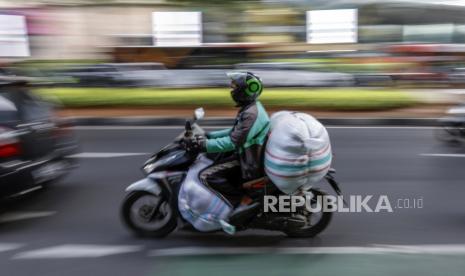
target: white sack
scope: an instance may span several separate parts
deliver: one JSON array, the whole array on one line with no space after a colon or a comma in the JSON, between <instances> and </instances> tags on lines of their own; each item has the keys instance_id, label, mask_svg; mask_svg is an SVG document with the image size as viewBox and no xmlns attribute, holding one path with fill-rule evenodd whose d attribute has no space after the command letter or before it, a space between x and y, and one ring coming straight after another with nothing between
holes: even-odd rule
<instances>
[{"instance_id":1,"label":"white sack","mask_svg":"<svg viewBox=\"0 0 465 276\"><path fill-rule=\"evenodd\" d=\"M222 229L221 221L226 221L232 211L232 206L221 196L203 184L199 178L199 172L213 163L212 161L203 155L200 155L190 168L181 186L178 198L178 207L182 217L192 224L197 230L205 232Z\"/></svg>"},{"instance_id":2,"label":"white sack","mask_svg":"<svg viewBox=\"0 0 465 276\"><path fill-rule=\"evenodd\" d=\"M270 135L266 146L265 159L265 170L267 175L274 184L283 192L290 195L300 188L307 188L319 181L324 177L330 168L332 158L330 141L329 136L324 126L317 120L313 117L304 113L286 111L282 111L275 114L271 117L271 124Z\"/></svg>"}]
</instances>

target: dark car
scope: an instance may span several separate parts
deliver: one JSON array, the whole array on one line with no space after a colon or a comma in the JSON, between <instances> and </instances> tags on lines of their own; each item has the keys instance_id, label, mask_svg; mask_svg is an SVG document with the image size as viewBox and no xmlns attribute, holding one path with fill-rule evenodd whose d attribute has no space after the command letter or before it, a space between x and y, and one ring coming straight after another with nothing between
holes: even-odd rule
<instances>
[{"instance_id":1,"label":"dark car","mask_svg":"<svg viewBox=\"0 0 465 276\"><path fill-rule=\"evenodd\" d=\"M66 69L55 74L56 76L72 78L75 85L80 86L93 86L98 87L102 86L117 85L123 84L122 75L115 67L102 64L98 64L91 66L78 66L71 68Z\"/></svg>"},{"instance_id":2,"label":"dark car","mask_svg":"<svg viewBox=\"0 0 465 276\"><path fill-rule=\"evenodd\" d=\"M77 151L77 144L73 134L68 126L59 122L54 115L53 105L41 99L30 92L24 81L10 78L0 78L0 198L21 194L53 181L64 175L74 167L72 160L65 157Z\"/></svg>"},{"instance_id":3,"label":"dark car","mask_svg":"<svg viewBox=\"0 0 465 276\"><path fill-rule=\"evenodd\" d=\"M163 85L163 81L166 77L166 68L160 63L104 63L100 64L76 66L68 68L64 68L48 74L50 80L70 86L99 87L115 86L122 87L129 87Z\"/></svg>"}]
</instances>

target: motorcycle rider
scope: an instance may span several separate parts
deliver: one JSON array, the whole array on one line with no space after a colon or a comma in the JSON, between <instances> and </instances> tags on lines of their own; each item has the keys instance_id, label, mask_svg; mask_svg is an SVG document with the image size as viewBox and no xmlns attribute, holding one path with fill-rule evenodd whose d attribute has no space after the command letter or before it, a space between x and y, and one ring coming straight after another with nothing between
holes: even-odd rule
<instances>
[{"instance_id":1,"label":"motorcycle rider","mask_svg":"<svg viewBox=\"0 0 465 276\"><path fill-rule=\"evenodd\" d=\"M221 196L226 197L233 206L239 206L234 210L233 215L245 212L249 209L255 207L256 204L250 204L252 200L243 194L241 184L264 176L263 160L262 159L265 141L270 127L270 123L268 115L262 104L257 100L263 89L263 85L259 77L250 72L232 72L226 74L231 80L231 96L239 109L233 127L208 133L206 139L198 139L193 142L197 146L199 150L209 153L231 153L225 158L216 162L199 173L199 176L206 186L220 193ZM240 175L240 179L236 178Z\"/></svg>"}]
</instances>

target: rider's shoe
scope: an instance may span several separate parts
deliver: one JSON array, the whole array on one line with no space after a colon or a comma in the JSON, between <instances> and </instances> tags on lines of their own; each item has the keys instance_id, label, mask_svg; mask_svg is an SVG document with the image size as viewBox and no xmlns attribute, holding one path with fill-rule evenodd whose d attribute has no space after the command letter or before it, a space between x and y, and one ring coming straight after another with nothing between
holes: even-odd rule
<instances>
[{"instance_id":1,"label":"rider's shoe","mask_svg":"<svg viewBox=\"0 0 465 276\"><path fill-rule=\"evenodd\" d=\"M259 210L260 204L259 202L253 202L251 198L246 196L247 197L244 197L240 205L234 209L229 218L229 223L235 226L240 226L251 219L257 214Z\"/></svg>"}]
</instances>

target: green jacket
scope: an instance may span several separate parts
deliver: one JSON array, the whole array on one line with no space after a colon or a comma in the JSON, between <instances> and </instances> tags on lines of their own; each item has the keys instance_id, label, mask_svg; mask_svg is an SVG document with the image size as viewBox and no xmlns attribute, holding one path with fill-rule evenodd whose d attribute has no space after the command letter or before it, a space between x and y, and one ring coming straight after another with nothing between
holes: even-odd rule
<instances>
[{"instance_id":1,"label":"green jacket","mask_svg":"<svg viewBox=\"0 0 465 276\"><path fill-rule=\"evenodd\" d=\"M248 105L241 108L239 111L234 124L232 128L211 132L207 135L206 148L208 153L215 153L237 151L241 165L242 175L245 180L250 180L263 176L263 152L264 146L270 126L270 121L267 113L263 106L258 100Z\"/></svg>"}]
</instances>

